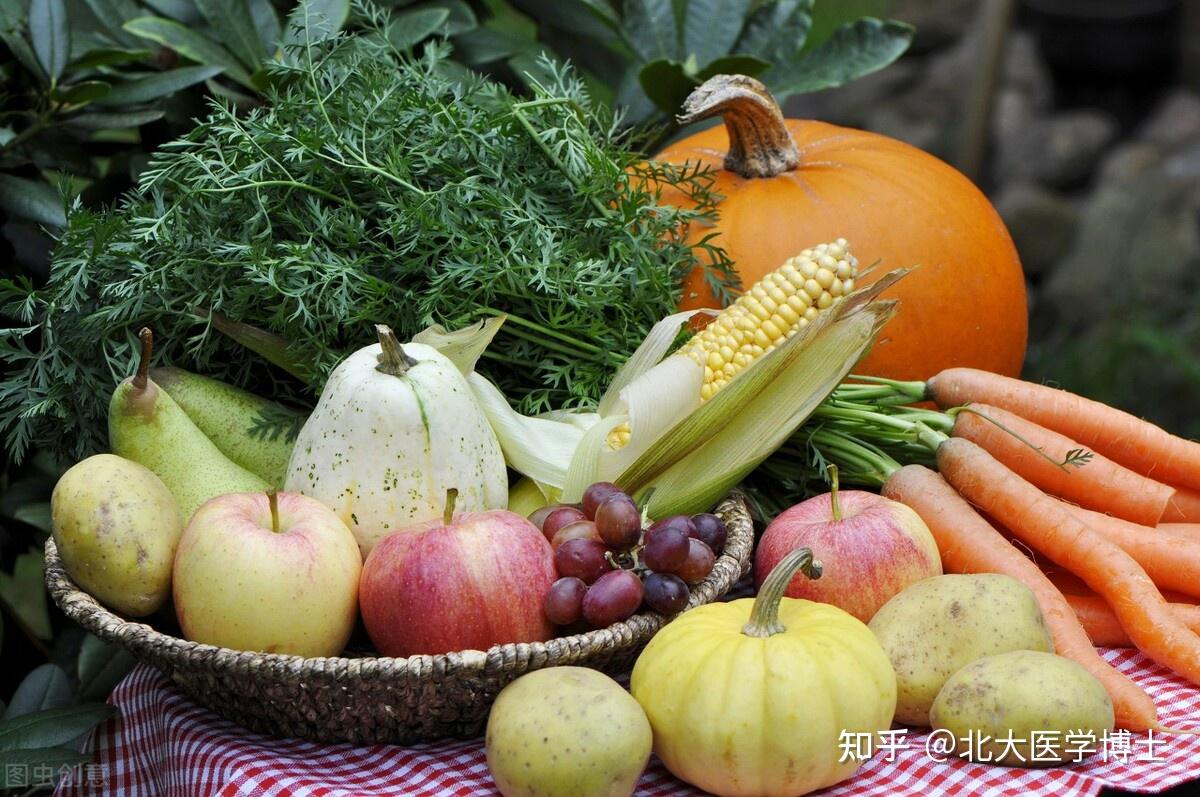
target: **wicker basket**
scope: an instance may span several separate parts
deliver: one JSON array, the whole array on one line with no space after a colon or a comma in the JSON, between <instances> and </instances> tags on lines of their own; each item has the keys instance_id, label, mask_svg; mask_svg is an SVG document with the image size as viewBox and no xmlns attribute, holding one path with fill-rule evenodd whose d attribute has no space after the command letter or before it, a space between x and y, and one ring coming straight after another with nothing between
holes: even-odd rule
<instances>
[{"instance_id":1,"label":"wicker basket","mask_svg":"<svg viewBox=\"0 0 1200 797\"><path fill-rule=\"evenodd\" d=\"M52 539L45 544L46 583L54 600L68 616L102 639L123 645L138 659L162 670L189 696L224 717L259 732L329 742L405 744L447 738L468 738L480 735L492 701L504 686L527 671L558 665L581 665L616 674L629 667L641 648L667 620L649 611L604 629L538 643L505 644L485 651L467 650L434 656L313 658L237 651L188 641L157 631L144 623L127 621L106 609L69 579ZM749 569L753 539L752 523L744 500L734 494L716 509L728 528L728 544L707 579L693 588L689 608L710 602L729 591Z\"/></svg>"}]
</instances>

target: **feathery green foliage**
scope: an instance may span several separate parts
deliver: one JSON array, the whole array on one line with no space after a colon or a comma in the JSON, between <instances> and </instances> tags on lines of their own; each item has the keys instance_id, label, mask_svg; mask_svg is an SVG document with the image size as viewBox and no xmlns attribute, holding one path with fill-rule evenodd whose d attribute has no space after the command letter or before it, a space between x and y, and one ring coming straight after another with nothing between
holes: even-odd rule
<instances>
[{"instance_id":1,"label":"feathery green foliage","mask_svg":"<svg viewBox=\"0 0 1200 797\"><path fill-rule=\"evenodd\" d=\"M113 212L74 208L55 254L50 282L42 289L10 282L0 285L0 302L26 326L0 333L0 355L11 368L0 388L0 426L17 456L33 443L75 459L104 448L104 413L111 390L132 368L138 327L155 329L159 362L177 364L287 400L310 404L328 371L349 351L372 340L374 323L387 323L405 337L436 321L454 329L496 311L513 315L482 367L525 412L596 402L612 372L656 320L676 308L679 280L698 261L685 241L686 226L712 217L709 175L643 163L611 113L594 105L573 73L548 61L529 101L451 63L445 45L430 46L417 58L393 47L386 18L374 30L299 47L291 64L279 64L270 104L241 116L220 104L191 134L166 146L142 177L141 187ZM211 325L211 310L286 337L291 358L312 366L309 385L293 380L219 334ZM663 185L693 195L697 209L679 210L659 200ZM718 272L731 274L722 252L704 245Z\"/></svg>"}]
</instances>

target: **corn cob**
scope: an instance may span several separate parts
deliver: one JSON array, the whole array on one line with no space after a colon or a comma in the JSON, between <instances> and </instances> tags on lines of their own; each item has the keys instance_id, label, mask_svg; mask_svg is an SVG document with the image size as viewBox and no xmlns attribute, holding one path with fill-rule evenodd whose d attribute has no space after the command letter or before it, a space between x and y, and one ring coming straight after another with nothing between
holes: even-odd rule
<instances>
[{"instance_id":1,"label":"corn cob","mask_svg":"<svg viewBox=\"0 0 1200 797\"><path fill-rule=\"evenodd\" d=\"M687 356L705 369L700 400L706 402L741 371L788 339L854 289L858 263L844 238L804 250L761 279L671 356ZM608 446L618 450L629 442L630 431L628 424L623 424L609 433Z\"/></svg>"}]
</instances>

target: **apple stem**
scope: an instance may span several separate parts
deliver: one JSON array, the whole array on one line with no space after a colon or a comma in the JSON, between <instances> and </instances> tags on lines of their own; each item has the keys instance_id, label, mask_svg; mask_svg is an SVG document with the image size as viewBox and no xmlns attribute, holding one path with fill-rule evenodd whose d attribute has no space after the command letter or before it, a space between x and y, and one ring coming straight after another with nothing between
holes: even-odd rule
<instances>
[{"instance_id":1,"label":"apple stem","mask_svg":"<svg viewBox=\"0 0 1200 797\"><path fill-rule=\"evenodd\" d=\"M839 486L838 469L836 464L830 463L827 468L830 477L831 489L830 493L831 497L832 518L834 522L840 522L843 518L838 495Z\"/></svg>"},{"instance_id":2,"label":"apple stem","mask_svg":"<svg viewBox=\"0 0 1200 797\"><path fill-rule=\"evenodd\" d=\"M153 350L153 333L149 327L143 327L139 332L138 336L141 342L140 358L136 372L132 380L133 387L139 390L144 390L147 385Z\"/></svg>"},{"instance_id":3,"label":"apple stem","mask_svg":"<svg viewBox=\"0 0 1200 797\"><path fill-rule=\"evenodd\" d=\"M273 533L280 533L279 515L278 508L278 490L272 489L267 492L271 516L272 528Z\"/></svg>"},{"instance_id":4,"label":"apple stem","mask_svg":"<svg viewBox=\"0 0 1200 797\"><path fill-rule=\"evenodd\" d=\"M822 565L813 558L813 553L810 548L797 548L786 555L770 572L759 591L755 601L749 621L743 626L742 633L748 636L764 638L783 632L787 629L778 619L779 605L787 588L798 570L811 579L818 579L822 572Z\"/></svg>"},{"instance_id":5,"label":"apple stem","mask_svg":"<svg viewBox=\"0 0 1200 797\"><path fill-rule=\"evenodd\" d=\"M459 491L455 488L448 488L446 496L446 502L443 515L443 521L445 526L449 526L452 522L456 503Z\"/></svg>"}]
</instances>

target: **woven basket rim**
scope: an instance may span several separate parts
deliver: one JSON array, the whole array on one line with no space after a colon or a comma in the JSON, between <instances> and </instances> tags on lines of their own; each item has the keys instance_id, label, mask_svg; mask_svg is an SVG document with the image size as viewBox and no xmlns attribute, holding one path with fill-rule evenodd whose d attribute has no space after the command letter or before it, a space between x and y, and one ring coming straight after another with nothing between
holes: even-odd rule
<instances>
[{"instance_id":1,"label":"woven basket rim","mask_svg":"<svg viewBox=\"0 0 1200 797\"><path fill-rule=\"evenodd\" d=\"M53 599L68 617L104 640L118 643L135 651L192 662L203 660L208 670L262 668L277 671L284 669L297 676L337 673L366 675L373 671L420 674L485 673L507 668L511 662L560 657L561 652L578 648L603 650L623 638L636 641L656 632L671 619L650 611L641 612L624 621L605 628L539 642L505 643L484 651L468 649L433 655L424 654L407 657L361 656L305 657L300 655L237 650L192 641L161 632L147 623L123 617L110 610L77 585L67 572L52 536L46 540L44 555L45 581ZM741 492L734 491L713 511L725 517L729 533L725 549L717 558L712 573L693 588L687 610L710 603L730 590L749 569L754 535L747 502Z\"/></svg>"}]
</instances>

